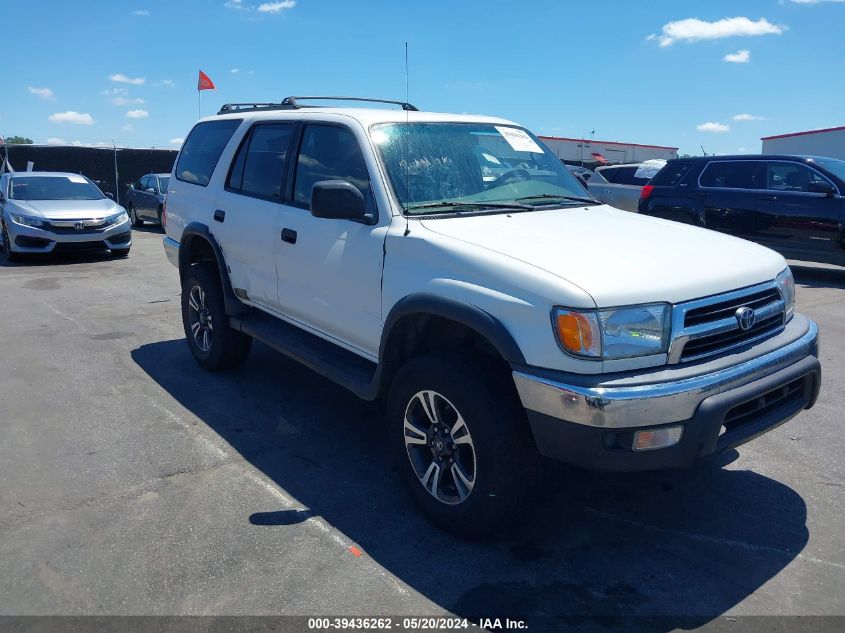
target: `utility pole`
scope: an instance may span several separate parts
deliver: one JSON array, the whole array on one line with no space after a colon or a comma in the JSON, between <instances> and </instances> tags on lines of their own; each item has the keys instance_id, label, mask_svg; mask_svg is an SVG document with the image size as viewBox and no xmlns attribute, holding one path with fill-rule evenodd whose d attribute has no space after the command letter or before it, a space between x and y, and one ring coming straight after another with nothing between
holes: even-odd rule
<instances>
[{"instance_id":1,"label":"utility pole","mask_svg":"<svg viewBox=\"0 0 845 633\"><path fill-rule=\"evenodd\" d=\"M119 188L120 190L119 182L119 178L117 160L117 153L116 146L113 139L114 171L115 183L115 200L118 205L120 204L120 197Z\"/></svg>"}]
</instances>

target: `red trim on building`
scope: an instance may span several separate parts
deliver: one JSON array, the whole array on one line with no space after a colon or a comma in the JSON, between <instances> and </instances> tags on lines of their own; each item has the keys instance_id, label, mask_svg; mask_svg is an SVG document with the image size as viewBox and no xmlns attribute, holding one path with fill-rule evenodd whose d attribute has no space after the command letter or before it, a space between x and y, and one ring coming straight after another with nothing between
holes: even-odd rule
<instances>
[{"instance_id":1,"label":"red trim on building","mask_svg":"<svg viewBox=\"0 0 845 633\"><path fill-rule=\"evenodd\" d=\"M838 127L826 128L793 133L770 136L761 138L762 141L801 136L821 133L839 131L845 130L845 126L840 126Z\"/></svg>"},{"instance_id":2,"label":"red trim on building","mask_svg":"<svg viewBox=\"0 0 845 633\"><path fill-rule=\"evenodd\" d=\"M679 147L674 147L629 143L595 140L563 137L559 137L538 135L538 138L544 140L567 141L582 143L589 143L607 145L617 145L631 147L672 150L677 151Z\"/></svg>"}]
</instances>

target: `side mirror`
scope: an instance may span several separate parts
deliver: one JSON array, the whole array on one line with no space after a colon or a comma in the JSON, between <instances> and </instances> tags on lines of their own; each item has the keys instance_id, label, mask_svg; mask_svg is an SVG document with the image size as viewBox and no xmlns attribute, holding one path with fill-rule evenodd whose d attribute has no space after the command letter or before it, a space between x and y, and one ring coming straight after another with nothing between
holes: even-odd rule
<instances>
[{"instance_id":1,"label":"side mirror","mask_svg":"<svg viewBox=\"0 0 845 633\"><path fill-rule=\"evenodd\" d=\"M823 194L829 197L836 195L836 190L834 186L830 183L826 181L814 181L809 183L808 190L809 192Z\"/></svg>"},{"instance_id":2,"label":"side mirror","mask_svg":"<svg viewBox=\"0 0 845 633\"><path fill-rule=\"evenodd\" d=\"M365 203L364 198L359 189L347 181L339 180L327 180L315 183L312 188L311 197L311 213L313 217L332 219L345 219L357 221L372 221L373 217L365 212Z\"/></svg>"},{"instance_id":3,"label":"side mirror","mask_svg":"<svg viewBox=\"0 0 845 633\"><path fill-rule=\"evenodd\" d=\"M104 195L109 198L113 200L114 200L114 195L110 192L105 192Z\"/></svg>"},{"instance_id":4,"label":"side mirror","mask_svg":"<svg viewBox=\"0 0 845 633\"><path fill-rule=\"evenodd\" d=\"M155 188L149 187L144 190L146 192L144 193L155 194L156 192Z\"/></svg>"}]
</instances>

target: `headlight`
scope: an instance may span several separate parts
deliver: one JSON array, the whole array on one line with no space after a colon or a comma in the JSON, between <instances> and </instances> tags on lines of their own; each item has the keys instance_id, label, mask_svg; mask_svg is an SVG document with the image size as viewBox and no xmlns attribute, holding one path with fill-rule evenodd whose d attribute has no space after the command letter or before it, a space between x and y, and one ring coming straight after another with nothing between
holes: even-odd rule
<instances>
[{"instance_id":1,"label":"headlight","mask_svg":"<svg viewBox=\"0 0 845 633\"><path fill-rule=\"evenodd\" d=\"M794 278L790 268L788 267L776 277L776 284L780 292L785 305L785 322L790 320L794 314L795 292L795 287Z\"/></svg>"},{"instance_id":2,"label":"headlight","mask_svg":"<svg viewBox=\"0 0 845 633\"><path fill-rule=\"evenodd\" d=\"M664 353L668 351L671 329L670 306L663 303L602 310L571 310L557 307L553 312L553 321L558 342L565 351L576 356L599 359L615 359Z\"/></svg>"},{"instance_id":3,"label":"headlight","mask_svg":"<svg viewBox=\"0 0 845 633\"><path fill-rule=\"evenodd\" d=\"M110 226L120 224L129 220L127 213L125 211L110 217L106 219L105 223Z\"/></svg>"},{"instance_id":4,"label":"headlight","mask_svg":"<svg viewBox=\"0 0 845 633\"><path fill-rule=\"evenodd\" d=\"M11 218L13 222L19 225L31 227L41 227L45 224L40 218L33 217L17 214L10 214L10 218Z\"/></svg>"}]
</instances>

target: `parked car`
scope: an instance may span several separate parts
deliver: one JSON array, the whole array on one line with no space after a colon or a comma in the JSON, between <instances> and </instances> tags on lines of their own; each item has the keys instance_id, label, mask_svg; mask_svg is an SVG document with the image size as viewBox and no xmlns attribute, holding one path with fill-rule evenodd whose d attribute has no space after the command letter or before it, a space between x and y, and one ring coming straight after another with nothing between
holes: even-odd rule
<instances>
[{"instance_id":1,"label":"parked car","mask_svg":"<svg viewBox=\"0 0 845 633\"><path fill-rule=\"evenodd\" d=\"M598 167L588 183L589 191L600 200L614 207L631 212L637 212L641 190L667 161L656 159L642 163L613 165Z\"/></svg>"},{"instance_id":2,"label":"parked car","mask_svg":"<svg viewBox=\"0 0 845 633\"><path fill-rule=\"evenodd\" d=\"M498 529L517 517L530 501L541 455L589 468L630 471L688 466L703 455L724 452L776 427L815 403L820 377L816 323L794 311L794 281L784 259L772 250L725 235L617 210L591 199L562 163L529 130L500 118L422 112L405 103L402 111L305 106L294 97L275 105L231 104L193 126L174 166L168 197L165 253L179 271L182 290L182 319L188 347L200 366L214 372L244 363L256 338L365 399L385 402L388 448L410 493L424 514L444 529L471 534ZM519 165L487 181L478 148L489 164Z\"/></svg>"},{"instance_id":3,"label":"parked car","mask_svg":"<svg viewBox=\"0 0 845 633\"><path fill-rule=\"evenodd\" d=\"M588 182L592 177L595 173L593 171L587 168L575 165L571 165L567 164L566 167L579 181L586 189L588 186Z\"/></svg>"},{"instance_id":4,"label":"parked car","mask_svg":"<svg viewBox=\"0 0 845 633\"><path fill-rule=\"evenodd\" d=\"M13 260L24 254L75 251L109 251L116 256L127 256L131 247L131 229L126 211L108 197L86 177L77 174L56 172L17 172L0 176L0 229L2 233L2 249L8 259Z\"/></svg>"},{"instance_id":5,"label":"parked car","mask_svg":"<svg viewBox=\"0 0 845 633\"><path fill-rule=\"evenodd\" d=\"M845 197L845 161L820 157L777 155L741 155L700 157L670 160L643 191L639 206L640 213L701 226L754 241L774 249L790 259L845 265Z\"/></svg>"},{"instance_id":6,"label":"parked car","mask_svg":"<svg viewBox=\"0 0 845 633\"><path fill-rule=\"evenodd\" d=\"M145 221L156 222L161 226L170 174L149 174L130 186L125 195L126 207L134 228L143 225Z\"/></svg>"}]
</instances>

